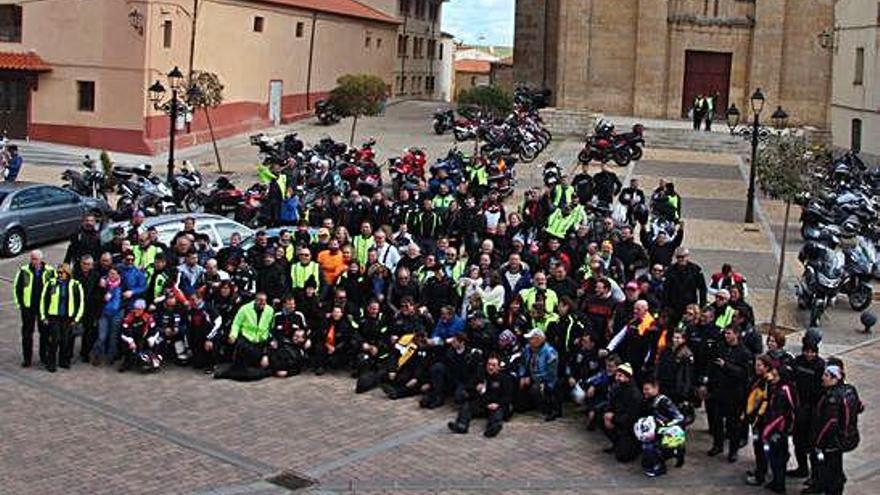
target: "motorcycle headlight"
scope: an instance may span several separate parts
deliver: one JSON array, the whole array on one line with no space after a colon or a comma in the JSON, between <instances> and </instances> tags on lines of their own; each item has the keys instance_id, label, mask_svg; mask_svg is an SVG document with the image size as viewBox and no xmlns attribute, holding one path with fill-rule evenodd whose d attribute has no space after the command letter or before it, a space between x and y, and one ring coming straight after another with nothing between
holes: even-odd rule
<instances>
[{"instance_id":1,"label":"motorcycle headlight","mask_svg":"<svg viewBox=\"0 0 880 495\"><path fill-rule=\"evenodd\" d=\"M816 276L818 283L822 286L828 288L834 288L837 284L837 280L828 277L821 272L817 271Z\"/></svg>"}]
</instances>

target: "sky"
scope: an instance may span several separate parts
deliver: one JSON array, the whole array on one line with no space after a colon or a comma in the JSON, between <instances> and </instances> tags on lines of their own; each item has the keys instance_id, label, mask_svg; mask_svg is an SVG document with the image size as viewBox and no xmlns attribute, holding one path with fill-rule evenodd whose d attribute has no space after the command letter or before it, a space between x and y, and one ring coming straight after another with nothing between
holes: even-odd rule
<instances>
[{"instance_id":1,"label":"sky","mask_svg":"<svg viewBox=\"0 0 880 495\"><path fill-rule=\"evenodd\" d=\"M468 44L484 44L513 46L514 20L514 8L515 0L452 0L443 5L443 13L442 26L444 31L454 35L456 39Z\"/></svg>"}]
</instances>

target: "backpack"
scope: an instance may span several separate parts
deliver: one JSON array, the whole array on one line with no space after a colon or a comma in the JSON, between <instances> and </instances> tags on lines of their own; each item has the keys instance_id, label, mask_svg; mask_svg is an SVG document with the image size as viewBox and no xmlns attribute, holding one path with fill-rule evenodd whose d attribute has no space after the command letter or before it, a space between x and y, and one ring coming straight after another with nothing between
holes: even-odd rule
<instances>
[{"instance_id":1,"label":"backpack","mask_svg":"<svg viewBox=\"0 0 880 495\"><path fill-rule=\"evenodd\" d=\"M860 441L860 437L858 427L858 415L864 411L864 406L860 399L857 391L855 387L849 384L844 384L841 390L840 395L841 404L840 447L843 452L850 452L858 447Z\"/></svg>"}]
</instances>

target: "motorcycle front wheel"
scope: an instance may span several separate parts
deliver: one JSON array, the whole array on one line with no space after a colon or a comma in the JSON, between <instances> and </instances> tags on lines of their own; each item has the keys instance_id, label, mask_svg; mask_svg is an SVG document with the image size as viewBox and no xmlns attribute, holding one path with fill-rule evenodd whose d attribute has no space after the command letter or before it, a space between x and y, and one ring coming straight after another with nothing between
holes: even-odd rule
<instances>
[{"instance_id":1,"label":"motorcycle front wheel","mask_svg":"<svg viewBox=\"0 0 880 495\"><path fill-rule=\"evenodd\" d=\"M540 151L530 144L525 144L520 150L518 154L520 159L524 163L530 163L536 159Z\"/></svg>"},{"instance_id":2,"label":"motorcycle front wheel","mask_svg":"<svg viewBox=\"0 0 880 495\"><path fill-rule=\"evenodd\" d=\"M631 157L632 161L638 161L642 158L643 152L642 148L641 147L636 145L631 147Z\"/></svg>"},{"instance_id":3,"label":"motorcycle front wheel","mask_svg":"<svg viewBox=\"0 0 880 495\"><path fill-rule=\"evenodd\" d=\"M616 164L621 167L625 167L629 165L632 159L631 155L628 151L622 150L621 151L614 153L613 159Z\"/></svg>"},{"instance_id":4,"label":"motorcycle front wheel","mask_svg":"<svg viewBox=\"0 0 880 495\"><path fill-rule=\"evenodd\" d=\"M182 202L183 206L187 212L194 213L200 213L204 212L205 208L201 197L197 194L189 194L184 197Z\"/></svg>"},{"instance_id":5,"label":"motorcycle front wheel","mask_svg":"<svg viewBox=\"0 0 880 495\"><path fill-rule=\"evenodd\" d=\"M584 164L589 164L591 160L591 155L589 151L590 150L584 149L580 151L578 155L578 159L579 163Z\"/></svg>"},{"instance_id":6,"label":"motorcycle front wheel","mask_svg":"<svg viewBox=\"0 0 880 495\"><path fill-rule=\"evenodd\" d=\"M848 299L851 309L855 311L860 312L868 308L872 302L873 294L873 290L868 286L860 284L853 293L848 294Z\"/></svg>"},{"instance_id":7,"label":"motorcycle front wheel","mask_svg":"<svg viewBox=\"0 0 880 495\"><path fill-rule=\"evenodd\" d=\"M435 122L433 127L435 134L439 135L443 135L445 132L445 127L442 123L438 122Z\"/></svg>"}]
</instances>

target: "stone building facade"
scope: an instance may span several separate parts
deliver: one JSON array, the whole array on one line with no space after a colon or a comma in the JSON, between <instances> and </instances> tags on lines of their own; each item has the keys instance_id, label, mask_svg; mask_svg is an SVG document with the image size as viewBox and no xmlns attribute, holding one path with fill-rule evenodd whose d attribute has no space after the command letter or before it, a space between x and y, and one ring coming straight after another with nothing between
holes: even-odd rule
<instances>
[{"instance_id":1,"label":"stone building facade","mask_svg":"<svg viewBox=\"0 0 880 495\"><path fill-rule=\"evenodd\" d=\"M451 59L453 55L448 49L448 43L444 43L444 34L441 29L442 5L449 0L358 0L363 4L367 5L397 19L398 23L394 69L393 97L397 99L445 99L448 95L448 82L437 81L451 66Z\"/></svg>"},{"instance_id":2,"label":"stone building facade","mask_svg":"<svg viewBox=\"0 0 880 495\"><path fill-rule=\"evenodd\" d=\"M763 89L770 110L781 104L791 117L789 122L828 128L832 51L822 46L820 34L833 26L835 0L516 0L514 80L552 89L556 107L568 110L585 110L615 115L634 115L653 118L677 118L685 116L696 94L719 93L719 108L733 102L740 108L747 108L749 96L757 88Z\"/></svg>"}]
</instances>

